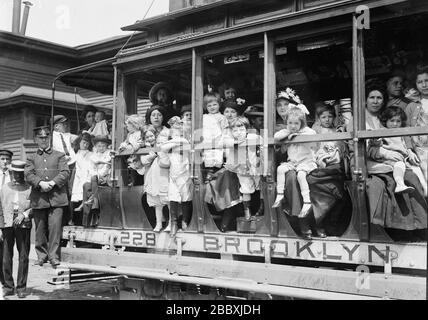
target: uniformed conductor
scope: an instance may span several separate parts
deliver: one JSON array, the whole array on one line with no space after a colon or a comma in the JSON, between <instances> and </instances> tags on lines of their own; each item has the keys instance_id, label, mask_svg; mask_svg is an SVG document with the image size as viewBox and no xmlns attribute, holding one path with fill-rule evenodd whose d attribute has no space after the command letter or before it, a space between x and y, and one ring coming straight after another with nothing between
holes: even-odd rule
<instances>
[{"instance_id":1,"label":"uniformed conductor","mask_svg":"<svg viewBox=\"0 0 428 320\"><path fill-rule=\"evenodd\" d=\"M38 146L38 150L32 155L28 157L25 169L25 175L27 182L32 186L30 198L36 229L35 247L38 258L35 264L41 266L49 260L53 268L60 264L60 243L62 231L62 223L63 207L67 206L68 202L66 186L69 176L69 170L65 154L52 149L50 145L50 130L48 126L34 128L34 139Z\"/></svg>"}]
</instances>

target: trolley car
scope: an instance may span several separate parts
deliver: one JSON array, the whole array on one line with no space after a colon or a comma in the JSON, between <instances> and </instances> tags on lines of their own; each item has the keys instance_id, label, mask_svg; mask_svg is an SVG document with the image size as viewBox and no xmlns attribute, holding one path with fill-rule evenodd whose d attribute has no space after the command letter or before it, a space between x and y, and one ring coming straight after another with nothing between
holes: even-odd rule
<instances>
[{"instance_id":1,"label":"trolley car","mask_svg":"<svg viewBox=\"0 0 428 320\"><path fill-rule=\"evenodd\" d=\"M121 290L134 287L136 298L194 299L200 297L220 299L230 296L253 298L291 297L317 299L426 299L427 240L420 242L393 241L383 228L371 222L366 195L367 172L365 154L366 140L381 137L428 135L427 127L365 131L365 78L388 72L395 59L410 59L419 52L428 53L428 44L423 35L428 25L428 4L421 0L317 0L255 1L224 0L171 12L165 15L139 21L124 30L147 32L147 43L122 50L113 58L61 72L57 78L71 85L99 89L102 93L112 83L114 104L113 115L113 149L125 139L124 123L126 115L137 113L138 101L147 98L150 86L159 81L166 81L174 87L177 105L192 103L192 131L196 132L202 128L202 99L208 85L217 85L225 81L235 81L243 97L252 103L261 103L264 107L263 153L265 158L260 191L264 200L264 215L251 220L238 231L222 233L215 222L215 215L204 200L205 185L203 179L200 137L194 135L191 143L192 161L191 168L194 190L192 219L186 231L179 230L174 238L165 232L155 233L143 194L143 186L130 185L124 159L129 153L117 154L114 159L113 186L99 188L100 210L98 223L95 227L67 226L63 227L63 238L67 244L62 249L62 262L69 268L125 275ZM351 98L355 131L296 138L296 142L349 141L356 151L350 165L350 177L346 183L350 199L346 228L338 235L325 238L302 239L282 210L272 208L275 197L275 145L273 139L275 120L275 99L277 88L294 87L313 114L312 103L317 100ZM113 80L102 71L113 68ZM149 153L150 149L140 149L137 154ZM84 80L79 80L80 72L86 75Z\"/></svg>"}]
</instances>

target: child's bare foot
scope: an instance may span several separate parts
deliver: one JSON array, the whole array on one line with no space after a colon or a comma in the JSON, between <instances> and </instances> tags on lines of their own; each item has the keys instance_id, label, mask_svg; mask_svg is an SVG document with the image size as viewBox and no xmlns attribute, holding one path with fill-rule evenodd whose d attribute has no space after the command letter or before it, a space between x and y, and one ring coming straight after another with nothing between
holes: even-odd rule
<instances>
[{"instance_id":1,"label":"child's bare foot","mask_svg":"<svg viewBox=\"0 0 428 320\"><path fill-rule=\"evenodd\" d=\"M298 216L299 218L303 218L307 216L311 207L311 203L304 202L303 206L299 215Z\"/></svg>"},{"instance_id":2,"label":"child's bare foot","mask_svg":"<svg viewBox=\"0 0 428 320\"><path fill-rule=\"evenodd\" d=\"M276 197L275 201L272 207L275 208L280 207L283 199L284 197L284 195L282 194L278 194Z\"/></svg>"},{"instance_id":3,"label":"child's bare foot","mask_svg":"<svg viewBox=\"0 0 428 320\"><path fill-rule=\"evenodd\" d=\"M404 185L398 185L397 183L397 185L394 192L397 193L412 193L415 189L413 187Z\"/></svg>"}]
</instances>

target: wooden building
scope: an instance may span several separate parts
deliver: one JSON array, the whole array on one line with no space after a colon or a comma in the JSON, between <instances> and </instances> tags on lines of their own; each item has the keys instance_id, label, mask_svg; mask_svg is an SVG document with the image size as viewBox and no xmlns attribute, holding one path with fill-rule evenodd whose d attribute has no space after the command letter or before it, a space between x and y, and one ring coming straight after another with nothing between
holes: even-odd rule
<instances>
[{"instance_id":1,"label":"wooden building","mask_svg":"<svg viewBox=\"0 0 428 320\"><path fill-rule=\"evenodd\" d=\"M26 159L27 155L35 150L35 145L33 139L33 127L49 124L52 99L52 83L58 73L66 69L112 57L117 53L127 40L129 36L122 36L76 47L70 47L21 35L16 33L0 31L0 148L6 148L14 152L14 159ZM65 114L70 120L70 131L76 132L78 127L78 113L80 117L84 106L92 105L110 115L113 101L112 95L107 92L100 92L88 89L75 88L58 80L55 84L55 114ZM130 42L130 46L138 40L138 44L145 43L145 34L143 33L134 37Z\"/></svg>"}]
</instances>

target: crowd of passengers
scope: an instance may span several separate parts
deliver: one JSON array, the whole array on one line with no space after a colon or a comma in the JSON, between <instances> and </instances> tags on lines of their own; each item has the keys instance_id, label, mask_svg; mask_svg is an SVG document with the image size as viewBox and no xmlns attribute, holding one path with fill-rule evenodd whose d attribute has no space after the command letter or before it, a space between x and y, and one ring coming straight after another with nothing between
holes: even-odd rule
<instances>
[{"instance_id":1,"label":"crowd of passengers","mask_svg":"<svg viewBox=\"0 0 428 320\"><path fill-rule=\"evenodd\" d=\"M72 204L69 224L73 224L73 212L84 211L84 217L89 217L88 213L99 208L97 193L98 186L110 184L112 158L123 153L133 182L140 181L144 186L145 199L155 216L154 232L169 232L173 237L179 228L186 230L192 215L193 182L192 178L190 145L199 133L205 146L201 152L203 197L211 211L220 213L219 229L223 232L236 228L236 218L241 216L247 220L263 215L267 200L260 183L264 171L263 128L263 106L259 104L247 105L245 99L232 87L224 84L219 92L211 91L203 96L203 124L201 133L192 132L192 116L190 104L179 107L174 103L174 94L169 84L160 81L152 87L149 94L152 105L147 111L145 117L137 114L129 115L125 122L127 132L126 139L115 150L111 150L111 135L104 113L91 108L85 110L84 118L86 126L78 136L67 133L67 119L59 114L54 119L53 149L66 153L73 173L69 185L69 195ZM320 238L335 234L334 227L345 213L345 207L354 196L351 189L345 187L345 182L351 178L354 150L353 142L337 141L305 143L292 143L296 136L353 131L353 121L341 113L334 101L319 102L312 108L306 107L293 89L279 90L276 99L277 116L274 133L276 160L276 194L269 205L297 221L301 236L309 240L314 234ZM366 140L367 178L367 206L371 223L379 225L390 230L404 230L412 233L412 239L424 240L427 223L427 175L428 135L418 136L381 138ZM428 69L418 68L415 80L405 87L405 76L392 73L385 82L374 78L366 84L365 125L367 130L392 129L403 127L428 127ZM314 109L313 124L308 126L309 109ZM135 155L143 148L155 148L143 154ZM82 225L93 226L97 221L84 221ZM252 200L258 199L255 210Z\"/></svg>"}]
</instances>

